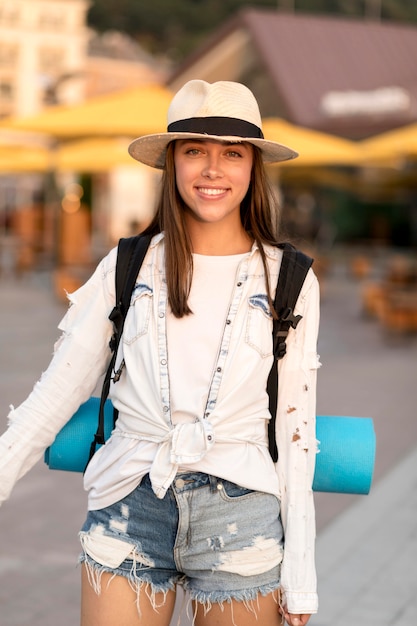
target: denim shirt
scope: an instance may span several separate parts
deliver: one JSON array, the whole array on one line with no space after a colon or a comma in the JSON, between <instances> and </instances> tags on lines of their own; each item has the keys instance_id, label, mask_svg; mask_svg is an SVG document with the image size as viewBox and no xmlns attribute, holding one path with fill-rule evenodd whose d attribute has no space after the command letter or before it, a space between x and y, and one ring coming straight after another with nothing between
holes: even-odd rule
<instances>
[{"instance_id":1,"label":"denim shirt","mask_svg":"<svg viewBox=\"0 0 417 626\"><path fill-rule=\"evenodd\" d=\"M250 488L273 493L280 498L285 537L285 547L281 578L289 610L293 612L316 612L317 606L314 548L315 528L312 486L316 450L315 427L315 397L316 373L319 363L316 351L318 320L318 283L311 269L302 288L295 313L304 316L296 331L290 333L287 342L287 354L279 364L279 394L276 432L280 460L274 466L267 448L268 398L265 387L272 360L272 318L267 305L263 264L256 244L240 263L203 415L197 415L193 421L172 425L166 329L167 299L163 238L162 234L153 238L134 289L115 368L124 360L125 364L120 382L111 385L110 396L119 413L115 429L107 443L95 454L86 471L84 482L89 494L89 508L101 508L118 500L135 488L148 472L157 497L163 497L179 468L211 473ZM116 250L112 250L86 284L70 296L71 306L59 326L63 333L56 346L54 358L26 401L10 413L10 427L0 440L0 500L7 498L13 485L40 457L60 429L77 409L93 392L109 361L108 343L113 330L108 316L115 302L114 281ZM265 247L272 285L276 284L282 253L275 247Z\"/></svg>"}]
</instances>

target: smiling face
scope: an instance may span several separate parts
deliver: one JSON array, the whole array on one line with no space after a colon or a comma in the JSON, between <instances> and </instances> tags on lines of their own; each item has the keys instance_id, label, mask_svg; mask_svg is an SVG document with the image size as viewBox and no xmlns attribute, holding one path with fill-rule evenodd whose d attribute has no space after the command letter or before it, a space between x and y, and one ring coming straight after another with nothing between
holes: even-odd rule
<instances>
[{"instance_id":1,"label":"smiling face","mask_svg":"<svg viewBox=\"0 0 417 626\"><path fill-rule=\"evenodd\" d=\"M174 155L177 188L186 206L186 218L188 222L196 222L200 224L230 226L235 229L241 227L240 216L240 205L248 190L250 182L253 162L253 150L250 143L239 143L233 144L217 141L177 140L175 144Z\"/></svg>"}]
</instances>

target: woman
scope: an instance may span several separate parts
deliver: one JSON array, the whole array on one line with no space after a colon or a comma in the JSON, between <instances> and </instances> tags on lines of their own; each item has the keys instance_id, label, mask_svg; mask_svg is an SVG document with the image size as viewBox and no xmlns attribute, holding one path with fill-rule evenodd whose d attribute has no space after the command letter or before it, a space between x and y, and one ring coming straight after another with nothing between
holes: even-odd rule
<instances>
[{"instance_id":1,"label":"woman","mask_svg":"<svg viewBox=\"0 0 417 626\"><path fill-rule=\"evenodd\" d=\"M298 156L287 147L263 139L259 109L252 93L240 83L191 81L178 91L169 108L167 133L140 137L128 149L135 159L164 171L157 214L147 230L153 236L132 296L115 367L123 370L119 382L112 384L110 394L119 416L110 440L94 455L84 476L89 511L80 535L82 547L82 626L169 626L178 583L188 590L196 626L280 624L283 618L292 626L304 625L317 609L314 545L315 528L312 486L315 456L315 391L317 366L318 282L310 269L294 311L303 318L288 338L286 356L281 362L276 434L279 458L275 465L268 452L267 425L270 418L266 383L272 362L273 299L282 253L277 245L275 208L263 165ZM26 401L10 413L10 427L0 441L0 500L7 498L14 484L38 459L66 421L91 394L109 361L112 326L107 316L114 306L116 249L111 251L85 285L69 297L72 305L60 325L62 332L51 364Z\"/></svg>"}]
</instances>

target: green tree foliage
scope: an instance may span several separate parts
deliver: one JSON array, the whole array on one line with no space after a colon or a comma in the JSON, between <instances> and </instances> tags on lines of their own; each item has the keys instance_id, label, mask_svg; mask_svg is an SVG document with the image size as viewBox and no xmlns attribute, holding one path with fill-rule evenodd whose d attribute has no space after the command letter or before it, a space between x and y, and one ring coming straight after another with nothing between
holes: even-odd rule
<instances>
[{"instance_id":1,"label":"green tree foliage","mask_svg":"<svg viewBox=\"0 0 417 626\"><path fill-rule=\"evenodd\" d=\"M354 16L379 16L383 19L417 22L417 3L413 0L93 0L88 15L89 25L98 31L119 30L128 34L141 43L146 49L155 54L164 54L175 60L180 60L240 9L244 7L263 8L282 10L293 10L300 12L336 14Z\"/></svg>"}]
</instances>

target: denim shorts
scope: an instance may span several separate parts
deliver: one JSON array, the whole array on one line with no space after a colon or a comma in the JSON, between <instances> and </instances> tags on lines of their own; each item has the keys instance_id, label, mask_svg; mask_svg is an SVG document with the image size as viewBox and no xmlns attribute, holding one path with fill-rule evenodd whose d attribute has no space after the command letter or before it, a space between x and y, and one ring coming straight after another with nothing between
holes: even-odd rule
<instances>
[{"instance_id":1,"label":"denim shorts","mask_svg":"<svg viewBox=\"0 0 417 626\"><path fill-rule=\"evenodd\" d=\"M137 594L144 583L149 583L152 595L158 592L166 593L179 583L188 591L191 599L206 605L234 600L247 602L256 599L258 594L266 595L278 589L280 584L280 566L283 554L283 531L280 516L280 502L274 495L243 488L231 482L198 472L178 474L163 499L158 499L153 492L148 474L144 477L140 485L124 499L104 509L89 512L80 534L83 552L79 560L86 564L91 582L99 593L101 573L106 572L126 577Z\"/></svg>"}]
</instances>

